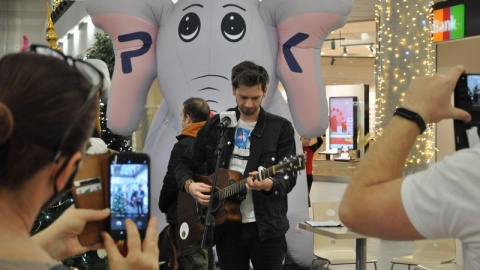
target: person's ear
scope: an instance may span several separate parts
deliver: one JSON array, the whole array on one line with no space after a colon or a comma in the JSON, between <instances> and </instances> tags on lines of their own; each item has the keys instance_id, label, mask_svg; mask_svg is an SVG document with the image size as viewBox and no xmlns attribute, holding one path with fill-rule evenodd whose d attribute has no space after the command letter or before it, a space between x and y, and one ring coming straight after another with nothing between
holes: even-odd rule
<instances>
[{"instance_id":1,"label":"person's ear","mask_svg":"<svg viewBox=\"0 0 480 270\"><path fill-rule=\"evenodd\" d=\"M265 90L263 92L263 97L265 97L267 93L268 87L265 87Z\"/></svg>"},{"instance_id":2,"label":"person's ear","mask_svg":"<svg viewBox=\"0 0 480 270\"><path fill-rule=\"evenodd\" d=\"M232 95L235 96L236 96L236 88L234 87L232 87Z\"/></svg>"},{"instance_id":3,"label":"person's ear","mask_svg":"<svg viewBox=\"0 0 480 270\"><path fill-rule=\"evenodd\" d=\"M193 122L191 116L189 114L185 114L185 123L188 125L192 123Z\"/></svg>"},{"instance_id":4,"label":"person's ear","mask_svg":"<svg viewBox=\"0 0 480 270\"><path fill-rule=\"evenodd\" d=\"M68 184L67 182L72 174L72 173L76 173L77 170L80 165L79 163L81 162L83 156L81 152L75 152L67 162L64 169L60 173L57 178L55 183L57 190L63 190L64 187ZM59 164L63 164L60 161Z\"/></svg>"}]
</instances>

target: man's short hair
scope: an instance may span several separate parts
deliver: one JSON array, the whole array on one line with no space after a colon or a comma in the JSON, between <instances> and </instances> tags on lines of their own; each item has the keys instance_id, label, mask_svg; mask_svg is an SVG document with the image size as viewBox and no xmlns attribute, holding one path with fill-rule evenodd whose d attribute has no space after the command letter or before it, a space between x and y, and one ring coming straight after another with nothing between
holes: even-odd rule
<instances>
[{"instance_id":1,"label":"man's short hair","mask_svg":"<svg viewBox=\"0 0 480 270\"><path fill-rule=\"evenodd\" d=\"M233 67L231 77L232 84L233 88L237 89L240 85L244 85L250 87L260 84L263 92L266 90L266 86L269 81L269 76L265 68L250 61L244 61Z\"/></svg>"},{"instance_id":2,"label":"man's short hair","mask_svg":"<svg viewBox=\"0 0 480 270\"><path fill-rule=\"evenodd\" d=\"M209 118L210 114L210 108L208 104L204 99L196 97L192 97L184 101L183 106L183 110L184 116L189 115L192 120L193 123L198 122L205 121Z\"/></svg>"}]
</instances>

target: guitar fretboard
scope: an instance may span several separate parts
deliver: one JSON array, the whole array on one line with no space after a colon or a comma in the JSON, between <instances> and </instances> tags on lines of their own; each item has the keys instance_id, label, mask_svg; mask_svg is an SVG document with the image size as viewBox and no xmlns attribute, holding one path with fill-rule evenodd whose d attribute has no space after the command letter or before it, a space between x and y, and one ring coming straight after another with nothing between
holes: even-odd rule
<instances>
[{"instance_id":1,"label":"guitar fretboard","mask_svg":"<svg viewBox=\"0 0 480 270\"><path fill-rule=\"evenodd\" d=\"M273 166L260 170L258 175L253 176L253 180L259 180L259 175L261 176L261 179L272 177L276 175L283 175L289 172L297 171L305 168L305 161L303 155L301 155L296 157L292 158ZM230 197L246 191L247 177L237 182L215 192L214 195L219 201L224 200Z\"/></svg>"}]
</instances>

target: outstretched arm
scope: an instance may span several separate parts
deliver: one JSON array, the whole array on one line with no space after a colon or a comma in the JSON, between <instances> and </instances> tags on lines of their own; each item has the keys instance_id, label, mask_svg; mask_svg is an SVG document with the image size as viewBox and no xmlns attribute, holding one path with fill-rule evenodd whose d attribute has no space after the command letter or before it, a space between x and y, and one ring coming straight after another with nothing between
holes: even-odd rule
<instances>
[{"instance_id":1,"label":"outstretched arm","mask_svg":"<svg viewBox=\"0 0 480 270\"><path fill-rule=\"evenodd\" d=\"M360 233L382 238L404 240L418 239L422 237L409 221L401 200L401 187L403 179L403 173L405 160L419 133L419 128L416 123L398 116L394 116L379 139L369 150L358 166L354 173L341 202L339 213L342 221L345 225ZM414 79L405 95L402 107L407 108L420 114L426 123L435 123L441 120L451 118L466 121L470 121L470 115L465 111L455 108L451 104L451 97L458 78L466 70L461 66L457 66L444 75L440 74L420 77Z\"/></svg>"}]
</instances>

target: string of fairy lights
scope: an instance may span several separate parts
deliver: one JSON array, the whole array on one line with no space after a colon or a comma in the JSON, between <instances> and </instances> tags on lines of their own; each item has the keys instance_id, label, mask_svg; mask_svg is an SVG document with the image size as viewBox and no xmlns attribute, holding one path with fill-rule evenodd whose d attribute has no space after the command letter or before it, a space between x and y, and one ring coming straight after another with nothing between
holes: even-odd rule
<instances>
[{"instance_id":1,"label":"string of fairy lights","mask_svg":"<svg viewBox=\"0 0 480 270\"><path fill-rule=\"evenodd\" d=\"M433 20L433 2L429 0L404 0L400 1L386 0L378 0L375 9L375 16L378 29L378 41L376 71L376 136L381 136L384 128L391 118L396 107L402 102L404 94L413 78L419 76L432 74L435 70L435 48L432 42L430 27ZM436 151L435 144L435 124L430 124L425 132L419 136L405 163L406 169L412 172L426 167Z\"/></svg>"}]
</instances>

